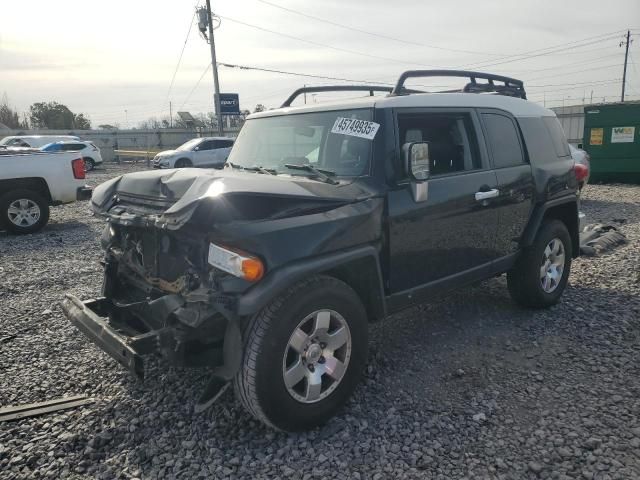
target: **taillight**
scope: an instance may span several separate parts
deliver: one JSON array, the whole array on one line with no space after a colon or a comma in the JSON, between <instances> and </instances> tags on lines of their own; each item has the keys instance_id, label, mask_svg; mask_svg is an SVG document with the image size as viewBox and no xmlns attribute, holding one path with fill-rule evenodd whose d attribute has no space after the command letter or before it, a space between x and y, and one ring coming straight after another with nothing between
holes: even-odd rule
<instances>
[{"instance_id":1,"label":"taillight","mask_svg":"<svg viewBox=\"0 0 640 480\"><path fill-rule=\"evenodd\" d=\"M584 165L579 163L575 163L577 164L574 164L574 170L576 178L579 182L581 182L585 180L588 176L589 172L588 167Z\"/></svg>"},{"instance_id":2,"label":"taillight","mask_svg":"<svg viewBox=\"0 0 640 480\"><path fill-rule=\"evenodd\" d=\"M85 166L84 161L81 157L72 161L71 164L74 178L77 179L85 179Z\"/></svg>"}]
</instances>

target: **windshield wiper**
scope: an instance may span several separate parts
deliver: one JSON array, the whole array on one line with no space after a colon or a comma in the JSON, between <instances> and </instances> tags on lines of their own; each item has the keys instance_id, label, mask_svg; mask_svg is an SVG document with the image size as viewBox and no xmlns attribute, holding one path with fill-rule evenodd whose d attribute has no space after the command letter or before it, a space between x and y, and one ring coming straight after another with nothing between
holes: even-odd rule
<instances>
[{"instance_id":1,"label":"windshield wiper","mask_svg":"<svg viewBox=\"0 0 640 480\"><path fill-rule=\"evenodd\" d=\"M239 169L247 171L252 171L262 173L264 174L275 175L277 174L275 169L264 168L260 166L245 167L241 165L235 164L231 162L229 162L225 163L235 169Z\"/></svg>"},{"instance_id":2,"label":"windshield wiper","mask_svg":"<svg viewBox=\"0 0 640 480\"><path fill-rule=\"evenodd\" d=\"M323 169L319 169L309 164L287 164L289 163L283 165L287 168L295 170L302 170L307 171L312 173L321 180L327 183L335 185L339 184L339 182L330 177L336 176L336 172L329 170Z\"/></svg>"}]
</instances>

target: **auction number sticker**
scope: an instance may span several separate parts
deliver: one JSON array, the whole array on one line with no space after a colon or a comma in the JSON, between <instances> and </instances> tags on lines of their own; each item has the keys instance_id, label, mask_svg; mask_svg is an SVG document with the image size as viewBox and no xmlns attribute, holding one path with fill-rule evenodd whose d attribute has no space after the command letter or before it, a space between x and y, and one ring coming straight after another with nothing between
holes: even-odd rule
<instances>
[{"instance_id":1,"label":"auction number sticker","mask_svg":"<svg viewBox=\"0 0 640 480\"><path fill-rule=\"evenodd\" d=\"M373 140L381 124L369 121L350 118L338 117L335 122L331 130L332 133L353 136Z\"/></svg>"}]
</instances>

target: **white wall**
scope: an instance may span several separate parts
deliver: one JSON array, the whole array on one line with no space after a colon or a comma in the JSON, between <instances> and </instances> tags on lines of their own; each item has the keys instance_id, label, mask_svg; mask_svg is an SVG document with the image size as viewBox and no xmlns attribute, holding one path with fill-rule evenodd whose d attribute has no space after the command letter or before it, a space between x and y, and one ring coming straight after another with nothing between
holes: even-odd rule
<instances>
[{"instance_id":1,"label":"white wall","mask_svg":"<svg viewBox=\"0 0 640 480\"><path fill-rule=\"evenodd\" d=\"M583 142L584 124L584 105L579 105L577 106L569 106L552 108L563 127L567 141L575 146Z\"/></svg>"}]
</instances>

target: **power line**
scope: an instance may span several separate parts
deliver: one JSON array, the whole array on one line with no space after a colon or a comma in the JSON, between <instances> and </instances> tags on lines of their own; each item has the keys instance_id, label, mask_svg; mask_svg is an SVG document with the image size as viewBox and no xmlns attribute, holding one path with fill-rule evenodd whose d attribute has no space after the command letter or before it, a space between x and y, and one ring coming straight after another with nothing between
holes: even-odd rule
<instances>
[{"instance_id":1,"label":"power line","mask_svg":"<svg viewBox=\"0 0 640 480\"><path fill-rule=\"evenodd\" d=\"M550 78L566 75L571 75L577 73L581 73L589 71L605 69L606 68L619 67L624 64L611 64L609 65L601 66L580 70L565 72L553 75L548 75L539 77L532 78L528 80L537 80L541 79Z\"/></svg>"},{"instance_id":2,"label":"power line","mask_svg":"<svg viewBox=\"0 0 640 480\"><path fill-rule=\"evenodd\" d=\"M312 15L265 0L255 0L261 3L298 15L318 21L345 29L372 36L405 44L458 53L463 53L496 56L504 56L504 53L494 53L443 47L435 45L427 44L399 38L382 34L361 29Z\"/></svg>"},{"instance_id":3,"label":"power line","mask_svg":"<svg viewBox=\"0 0 640 480\"><path fill-rule=\"evenodd\" d=\"M499 60L505 60L492 63L481 62L460 66L466 68L481 68L530 59L542 56L592 45L604 41L615 38L623 30L618 31L586 38L572 42L560 44L549 47L531 50L520 54L506 56Z\"/></svg>"},{"instance_id":4,"label":"power line","mask_svg":"<svg viewBox=\"0 0 640 480\"><path fill-rule=\"evenodd\" d=\"M392 86L395 84L377 81L361 80L357 80L345 78L325 76L313 74L308 74L296 72L292 72L258 67L249 66L218 62L218 64L229 68L238 68L244 70L254 70L272 73L287 75L330 80L350 82L363 84L364 83L369 83Z\"/></svg>"},{"instance_id":5,"label":"power line","mask_svg":"<svg viewBox=\"0 0 640 480\"><path fill-rule=\"evenodd\" d=\"M614 83L622 79L617 79L605 80L601 80L589 82L582 82L570 84L557 84L537 85L533 85L527 84L525 88L537 88L558 87L562 87L566 86L570 88L579 87L590 86L599 84L603 84Z\"/></svg>"},{"instance_id":6,"label":"power line","mask_svg":"<svg viewBox=\"0 0 640 480\"><path fill-rule=\"evenodd\" d=\"M284 37L312 45L317 46L355 55L371 58L378 60L383 60L389 62L408 65L416 65L425 67L434 67L434 65L428 65L404 61L396 59L374 55L358 51L326 44L305 39L299 37L276 31L252 24L226 16L218 15L219 17L234 23Z\"/></svg>"},{"instance_id":7,"label":"power line","mask_svg":"<svg viewBox=\"0 0 640 480\"><path fill-rule=\"evenodd\" d=\"M197 88L207 72L212 65L213 64L209 63L192 89L187 96L180 108L180 110L182 110L186 103L187 103L191 96Z\"/></svg>"},{"instance_id":8,"label":"power line","mask_svg":"<svg viewBox=\"0 0 640 480\"><path fill-rule=\"evenodd\" d=\"M165 100L164 104L169 97L169 96L173 87L176 76L179 69L188 40L194 23L195 15L195 11L192 17L188 31L181 50L177 64L173 73L169 88Z\"/></svg>"}]
</instances>

